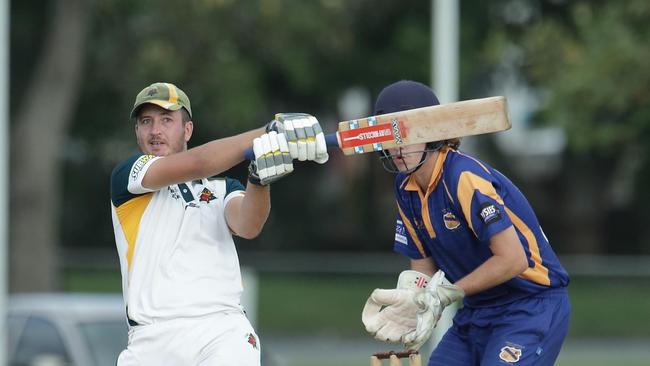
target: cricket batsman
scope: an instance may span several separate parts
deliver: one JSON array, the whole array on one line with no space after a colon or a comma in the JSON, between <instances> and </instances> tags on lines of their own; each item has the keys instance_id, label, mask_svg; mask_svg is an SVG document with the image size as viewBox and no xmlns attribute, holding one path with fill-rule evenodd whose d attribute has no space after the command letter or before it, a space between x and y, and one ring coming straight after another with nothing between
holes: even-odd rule
<instances>
[{"instance_id":1,"label":"cricket batsman","mask_svg":"<svg viewBox=\"0 0 650 366\"><path fill-rule=\"evenodd\" d=\"M114 169L111 178L111 207L115 238L120 262L125 311L129 326L128 346L119 356L117 365L176 366L184 365L213 366L233 365L260 366L260 341L240 305L240 296L243 290L238 258L232 235L250 239L259 234L268 217L270 209L270 184L293 171L293 159L327 162L328 156L321 128L314 117L298 114L246 133L209 142L191 149L186 148L193 131L192 111L189 98L181 89L170 83L153 83L138 93L130 115L140 152L119 163ZM236 179L214 177L244 160L244 151L252 146L256 157L250 166L246 188Z\"/></svg>"}]
</instances>

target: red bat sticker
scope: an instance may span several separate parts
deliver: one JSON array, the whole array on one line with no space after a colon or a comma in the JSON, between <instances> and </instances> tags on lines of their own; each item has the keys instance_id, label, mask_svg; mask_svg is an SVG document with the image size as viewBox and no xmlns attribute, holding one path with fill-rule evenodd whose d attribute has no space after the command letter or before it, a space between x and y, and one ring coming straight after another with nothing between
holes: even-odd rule
<instances>
[{"instance_id":1,"label":"red bat sticker","mask_svg":"<svg viewBox=\"0 0 650 366\"><path fill-rule=\"evenodd\" d=\"M403 120L395 118L389 123L380 124L354 129L339 132L339 135L341 143L341 148L348 148L394 140L398 144L402 143L402 139L406 137L406 130Z\"/></svg>"}]
</instances>

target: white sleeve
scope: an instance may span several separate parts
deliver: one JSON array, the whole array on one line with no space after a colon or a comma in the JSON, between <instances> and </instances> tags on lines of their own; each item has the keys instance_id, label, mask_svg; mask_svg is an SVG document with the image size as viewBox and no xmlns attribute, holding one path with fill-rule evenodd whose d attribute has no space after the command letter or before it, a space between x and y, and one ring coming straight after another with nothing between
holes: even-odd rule
<instances>
[{"instance_id":1,"label":"white sleeve","mask_svg":"<svg viewBox=\"0 0 650 366\"><path fill-rule=\"evenodd\" d=\"M129 173L128 186L128 191L133 194L141 194L155 191L154 189L150 189L142 186L142 181L145 176L147 171L153 162L157 160L163 158L158 156L150 155L142 155L134 162L131 168Z\"/></svg>"},{"instance_id":2,"label":"white sleeve","mask_svg":"<svg viewBox=\"0 0 650 366\"><path fill-rule=\"evenodd\" d=\"M224 207L226 207L229 201L234 198L238 197L242 197L245 196L245 191L236 191L229 193L224 199Z\"/></svg>"},{"instance_id":3,"label":"white sleeve","mask_svg":"<svg viewBox=\"0 0 650 366\"><path fill-rule=\"evenodd\" d=\"M225 208L230 200L237 197L241 197L245 196L245 188L240 181L232 178L225 177L223 182L225 186L224 187L225 191L224 204Z\"/></svg>"}]
</instances>

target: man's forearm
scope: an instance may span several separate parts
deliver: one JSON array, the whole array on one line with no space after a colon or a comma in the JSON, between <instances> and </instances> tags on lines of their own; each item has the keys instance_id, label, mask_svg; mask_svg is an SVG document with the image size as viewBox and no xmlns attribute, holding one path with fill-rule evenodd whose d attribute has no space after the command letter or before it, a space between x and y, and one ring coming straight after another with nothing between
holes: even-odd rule
<instances>
[{"instance_id":1,"label":"man's forearm","mask_svg":"<svg viewBox=\"0 0 650 366\"><path fill-rule=\"evenodd\" d=\"M264 133L264 128L259 128L235 136L214 140L186 151L170 155L153 163L143 180L143 186L152 189L158 189L173 184L217 175L229 169L243 161L245 150L251 147L253 139Z\"/></svg>"},{"instance_id":2,"label":"man's forearm","mask_svg":"<svg viewBox=\"0 0 650 366\"><path fill-rule=\"evenodd\" d=\"M245 197L242 199L237 221L238 223L236 233L239 236L247 239L251 239L258 236L267 220L270 212L270 186L259 186L248 182Z\"/></svg>"},{"instance_id":3,"label":"man's forearm","mask_svg":"<svg viewBox=\"0 0 650 366\"><path fill-rule=\"evenodd\" d=\"M468 296L492 288L513 278L520 274L522 272L513 271L512 263L507 259L497 256L493 256L472 272L455 283L455 284L463 289Z\"/></svg>"},{"instance_id":4,"label":"man's forearm","mask_svg":"<svg viewBox=\"0 0 650 366\"><path fill-rule=\"evenodd\" d=\"M235 136L214 140L189 150L188 152L192 153L198 163L197 167L203 170L200 175L211 176L219 174L242 162L244 158L245 151L252 147L252 140L265 133L264 128L259 128Z\"/></svg>"}]
</instances>

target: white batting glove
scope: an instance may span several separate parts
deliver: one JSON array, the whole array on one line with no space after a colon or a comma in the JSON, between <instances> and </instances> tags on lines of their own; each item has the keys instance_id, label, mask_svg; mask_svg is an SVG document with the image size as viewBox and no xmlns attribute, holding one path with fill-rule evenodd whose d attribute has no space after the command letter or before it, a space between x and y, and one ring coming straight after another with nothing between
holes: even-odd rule
<instances>
[{"instance_id":1,"label":"white batting glove","mask_svg":"<svg viewBox=\"0 0 650 366\"><path fill-rule=\"evenodd\" d=\"M265 186L287 175L293 171L293 164L289 152L286 138L284 134L272 131L253 140L253 149L255 158L249 166L249 176L248 180L253 184Z\"/></svg>"},{"instance_id":2,"label":"white batting glove","mask_svg":"<svg viewBox=\"0 0 650 366\"><path fill-rule=\"evenodd\" d=\"M399 277L396 289L375 289L367 301L362 312L362 320L368 332L378 340L394 343L403 343L404 336L415 332L417 328L417 313L421 308L415 301L418 292L423 292L430 279L427 275L412 270L402 271Z\"/></svg>"},{"instance_id":3,"label":"white batting glove","mask_svg":"<svg viewBox=\"0 0 650 366\"><path fill-rule=\"evenodd\" d=\"M267 125L267 131L275 131L286 134L290 154L292 158L301 161L309 160L322 164L326 162L329 158L325 139L322 129L317 119L309 114L301 113L279 113L275 115L275 119Z\"/></svg>"},{"instance_id":4,"label":"white batting glove","mask_svg":"<svg viewBox=\"0 0 650 366\"><path fill-rule=\"evenodd\" d=\"M414 300L419 309L417 313L417 325L415 331L404 336L403 341L407 348L419 349L430 337L432 332L440 318L445 307L455 302L464 298L465 294L463 289L450 283L445 279L443 271L439 270L433 277L430 283L425 290L418 293Z\"/></svg>"}]
</instances>

